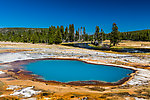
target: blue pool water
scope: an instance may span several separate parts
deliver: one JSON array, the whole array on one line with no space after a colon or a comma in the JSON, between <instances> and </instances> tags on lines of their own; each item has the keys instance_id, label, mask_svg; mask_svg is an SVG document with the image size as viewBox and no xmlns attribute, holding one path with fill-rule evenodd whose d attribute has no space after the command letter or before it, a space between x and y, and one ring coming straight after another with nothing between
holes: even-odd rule
<instances>
[{"instance_id":1,"label":"blue pool water","mask_svg":"<svg viewBox=\"0 0 150 100\"><path fill-rule=\"evenodd\" d=\"M43 76L44 79L47 80L53 80L62 82L77 81L97 80L101 81L112 82L116 82L121 79L125 77L130 77L126 74L129 74L133 72L132 70L120 68L119 67L115 67L102 65L98 65L88 64L80 61L62 60L42 60L34 62L24 65L26 70L31 71L35 74Z\"/></svg>"}]
</instances>

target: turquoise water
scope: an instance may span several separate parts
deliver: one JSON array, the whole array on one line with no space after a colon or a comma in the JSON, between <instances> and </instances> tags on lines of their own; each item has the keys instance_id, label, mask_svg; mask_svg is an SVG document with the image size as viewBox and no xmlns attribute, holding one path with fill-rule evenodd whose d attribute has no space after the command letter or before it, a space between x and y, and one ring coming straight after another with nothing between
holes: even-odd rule
<instances>
[{"instance_id":1,"label":"turquoise water","mask_svg":"<svg viewBox=\"0 0 150 100\"><path fill-rule=\"evenodd\" d=\"M53 80L62 82L77 81L97 80L102 81L111 82L115 82L125 77L128 77L127 73L128 74L129 74L133 72L132 70L120 68L119 67L115 67L102 65L98 65L88 64L80 61L62 60L42 60L34 62L24 65L26 70L31 71L35 74L43 76L44 79L47 80Z\"/></svg>"}]
</instances>

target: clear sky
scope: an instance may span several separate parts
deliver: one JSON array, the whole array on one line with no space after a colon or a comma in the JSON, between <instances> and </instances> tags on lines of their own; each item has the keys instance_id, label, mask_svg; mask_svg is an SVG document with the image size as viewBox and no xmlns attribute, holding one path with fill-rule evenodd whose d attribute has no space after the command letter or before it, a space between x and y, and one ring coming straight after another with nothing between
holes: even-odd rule
<instances>
[{"instance_id":1,"label":"clear sky","mask_svg":"<svg viewBox=\"0 0 150 100\"><path fill-rule=\"evenodd\" d=\"M87 33L93 33L95 30L95 26L97 25L101 27L107 33L111 32L112 25L114 22L118 25L119 29L119 31L127 31L140 30L150 28L150 0L0 0L0 27L38 27L36 28L44 27L48 27L52 25L56 26L59 25L67 26L70 24L74 24L76 29L81 26L86 28Z\"/></svg>"}]
</instances>

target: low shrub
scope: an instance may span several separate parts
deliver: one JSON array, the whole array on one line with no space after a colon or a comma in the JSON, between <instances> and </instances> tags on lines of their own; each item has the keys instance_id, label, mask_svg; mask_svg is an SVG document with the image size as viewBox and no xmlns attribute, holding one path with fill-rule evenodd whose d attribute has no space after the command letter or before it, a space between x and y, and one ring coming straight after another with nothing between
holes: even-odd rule
<instances>
[{"instance_id":1,"label":"low shrub","mask_svg":"<svg viewBox=\"0 0 150 100\"><path fill-rule=\"evenodd\" d=\"M105 91L105 88L97 87L87 87L88 89L98 91L102 92Z\"/></svg>"}]
</instances>

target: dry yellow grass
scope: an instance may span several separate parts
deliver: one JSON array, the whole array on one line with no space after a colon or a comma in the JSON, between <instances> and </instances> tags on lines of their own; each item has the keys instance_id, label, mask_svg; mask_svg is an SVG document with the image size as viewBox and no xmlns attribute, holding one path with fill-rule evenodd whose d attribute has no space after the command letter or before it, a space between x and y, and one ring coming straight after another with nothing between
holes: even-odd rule
<instances>
[{"instance_id":1,"label":"dry yellow grass","mask_svg":"<svg viewBox=\"0 0 150 100\"><path fill-rule=\"evenodd\" d=\"M119 41L119 45L118 43L117 47L121 47L132 48L142 48L149 47L150 49L150 42L138 41L122 40L120 43ZM105 41L104 42L104 43L109 44L111 43L109 42L111 41L107 40Z\"/></svg>"}]
</instances>

